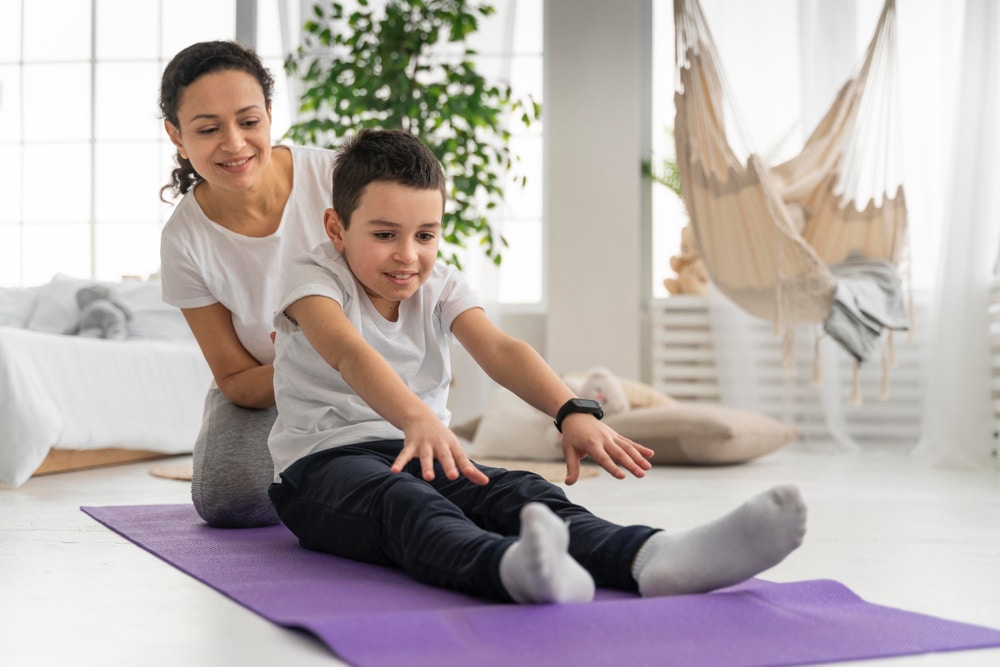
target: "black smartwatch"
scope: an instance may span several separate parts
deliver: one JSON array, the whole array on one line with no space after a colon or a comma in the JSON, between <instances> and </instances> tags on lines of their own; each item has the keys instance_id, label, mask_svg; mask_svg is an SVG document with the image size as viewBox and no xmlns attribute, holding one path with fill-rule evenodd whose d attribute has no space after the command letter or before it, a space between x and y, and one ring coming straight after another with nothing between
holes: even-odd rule
<instances>
[{"instance_id":1,"label":"black smartwatch","mask_svg":"<svg viewBox=\"0 0 1000 667\"><path fill-rule=\"evenodd\" d=\"M577 398L573 398L566 402L558 411L554 422L555 426L560 433L562 432L562 423L567 416L574 413L582 413L591 414L598 420L602 419L604 415L601 405L598 401L589 399Z\"/></svg>"}]
</instances>

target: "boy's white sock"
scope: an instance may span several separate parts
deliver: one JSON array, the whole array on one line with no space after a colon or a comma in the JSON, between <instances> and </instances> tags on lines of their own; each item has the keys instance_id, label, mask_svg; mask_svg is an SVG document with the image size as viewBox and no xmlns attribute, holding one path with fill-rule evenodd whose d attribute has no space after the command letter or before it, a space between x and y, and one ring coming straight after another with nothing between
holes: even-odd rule
<instances>
[{"instance_id":1,"label":"boy's white sock","mask_svg":"<svg viewBox=\"0 0 1000 667\"><path fill-rule=\"evenodd\" d=\"M501 558L500 567L501 582L514 601L522 604L588 602L594 598L595 586L590 574L568 554L569 535L567 525L542 503L529 503L521 510L521 528L520 539L507 549Z\"/></svg>"},{"instance_id":2,"label":"boy's white sock","mask_svg":"<svg viewBox=\"0 0 1000 667\"><path fill-rule=\"evenodd\" d=\"M633 562L632 573L644 597L700 593L739 583L777 564L801 544L805 532L806 507L797 488L791 485L773 488L751 499L728 514L712 522L678 534L655 533L642 545Z\"/></svg>"}]
</instances>

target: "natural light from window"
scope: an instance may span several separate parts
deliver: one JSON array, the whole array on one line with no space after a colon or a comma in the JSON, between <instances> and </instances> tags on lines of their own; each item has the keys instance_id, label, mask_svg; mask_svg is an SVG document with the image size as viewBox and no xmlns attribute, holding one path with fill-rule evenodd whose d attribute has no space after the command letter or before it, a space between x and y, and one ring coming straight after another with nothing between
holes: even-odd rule
<instances>
[{"instance_id":1,"label":"natural light from window","mask_svg":"<svg viewBox=\"0 0 1000 667\"><path fill-rule=\"evenodd\" d=\"M164 66L177 51L197 41L236 38L237 4L235 0L148 2L129 0L45 0L44 2L0 2L0 184L0 285L34 285L48 282L56 273L113 281L125 276L147 277L159 270L159 233L172 208L159 200L160 188L167 182L174 152L165 135L157 108L158 82ZM509 243L500 272L494 271L471 248L466 265L471 278L490 299L505 303L539 303L542 299L542 123L513 132L512 149L521 159L517 175L527 177L527 188L508 185L506 206L496 220ZM542 103L542 3L499 0L496 14L483 22L473 42L481 72L510 82L516 96L530 95ZM276 79L273 119L274 140L279 141L293 119L298 101L291 98L281 62L294 29L283 40L281 8L292 27L299 25L298 3L257 0L256 48Z\"/></svg>"},{"instance_id":2,"label":"natural light from window","mask_svg":"<svg viewBox=\"0 0 1000 667\"><path fill-rule=\"evenodd\" d=\"M826 110L870 40L884 0L855 0L853 33L841 36L855 43L854 59L840 63L835 85L803 95L803 48L799 12L802 5L798 0L700 0L751 143L769 164L775 164L797 153L818 117L804 123L799 120L808 114L803 99L812 99L816 110ZM909 212L912 286L916 289L929 288L933 279L949 182L946 166L952 158L945 140L952 122L951 96L962 17L957 5L930 0L915 0L897 3L900 122L902 128L903 180ZM653 154L660 157L673 156L673 146L674 36L672 0L653 0ZM655 298L668 296L662 280L673 275L668 259L679 251L680 231L687 221L683 204L665 187L653 185L652 293Z\"/></svg>"}]
</instances>

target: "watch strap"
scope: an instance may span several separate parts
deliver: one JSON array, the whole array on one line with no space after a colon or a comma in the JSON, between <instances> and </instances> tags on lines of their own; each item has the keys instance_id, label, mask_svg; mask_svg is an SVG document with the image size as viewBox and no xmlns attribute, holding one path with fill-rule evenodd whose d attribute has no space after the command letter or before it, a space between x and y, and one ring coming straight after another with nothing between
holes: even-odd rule
<instances>
[{"instance_id":1,"label":"watch strap","mask_svg":"<svg viewBox=\"0 0 1000 667\"><path fill-rule=\"evenodd\" d=\"M571 414L575 414L580 413L593 415L598 420L602 419L604 415L603 410L599 402L589 399L573 398L561 406L556 415L554 425L561 434L562 430L562 424L565 418Z\"/></svg>"}]
</instances>

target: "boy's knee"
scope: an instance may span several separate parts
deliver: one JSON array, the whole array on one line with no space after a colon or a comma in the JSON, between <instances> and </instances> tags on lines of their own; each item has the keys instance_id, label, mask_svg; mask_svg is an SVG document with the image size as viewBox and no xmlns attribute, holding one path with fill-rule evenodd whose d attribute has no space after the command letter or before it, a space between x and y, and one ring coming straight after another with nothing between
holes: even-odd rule
<instances>
[{"instance_id":1,"label":"boy's knee","mask_svg":"<svg viewBox=\"0 0 1000 667\"><path fill-rule=\"evenodd\" d=\"M503 475L501 483L496 486L511 484L519 496L526 502L537 500L548 505L552 503L560 504L568 501L567 497L561 488L535 473L524 471L509 471Z\"/></svg>"}]
</instances>

